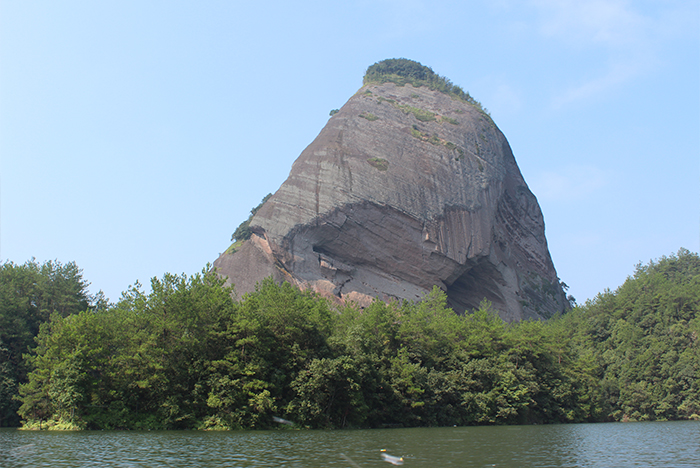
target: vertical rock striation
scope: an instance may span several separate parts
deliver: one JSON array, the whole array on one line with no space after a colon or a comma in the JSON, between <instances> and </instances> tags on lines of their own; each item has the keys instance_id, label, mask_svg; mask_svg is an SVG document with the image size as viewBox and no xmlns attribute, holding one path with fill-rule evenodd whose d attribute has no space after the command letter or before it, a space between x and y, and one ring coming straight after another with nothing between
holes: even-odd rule
<instances>
[{"instance_id":1,"label":"vertical rock striation","mask_svg":"<svg viewBox=\"0 0 700 468\"><path fill-rule=\"evenodd\" d=\"M489 300L505 321L546 318L569 307L548 251L542 214L537 201L523 179L506 138L480 107L450 94L412 84L369 82L350 98L295 161L287 180L260 208L250 222L251 237L237 249L221 255L213 265L242 293L250 291L267 275L335 298L366 304L375 298L386 300L418 300L436 285L446 291L451 306L459 313L478 307L483 298Z\"/></svg>"}]
</instances>

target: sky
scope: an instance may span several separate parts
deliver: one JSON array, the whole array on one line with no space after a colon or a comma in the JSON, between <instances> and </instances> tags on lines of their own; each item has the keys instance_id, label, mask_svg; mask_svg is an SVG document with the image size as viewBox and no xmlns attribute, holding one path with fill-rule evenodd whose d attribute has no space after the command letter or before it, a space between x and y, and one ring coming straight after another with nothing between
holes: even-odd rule
<instances>
[{"instance_id":1,"label":"sky","mask_svg":"<svg viewBox=\"0 0 700 468\"><path fill-rule=\"evenodd\" d=\"M292 163L327 123L330 110L341 107L361 86L366 67L386 58L408 58L420 62L464 89L483 104L508 139L523 176L542 207L550 252L559 276L579 303L620 286L638 265L676 253L681 248L700 251L700 2L683 0L442 0L248 1L1 1L0 6L0 262L48 261L76 262L94 294L101 290L113 302L136 281L148 285L153 276L199 273L230 245L231 234L268 192L275 192L289 174Z\"/></svg>"}]
</instances>

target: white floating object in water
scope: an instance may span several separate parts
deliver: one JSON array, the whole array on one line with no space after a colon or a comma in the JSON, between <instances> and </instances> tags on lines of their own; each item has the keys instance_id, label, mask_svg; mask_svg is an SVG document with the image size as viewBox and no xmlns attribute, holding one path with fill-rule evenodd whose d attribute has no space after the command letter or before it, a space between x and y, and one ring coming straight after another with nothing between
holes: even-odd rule
<instances>
[{"instance_id":1,"label":"white floating object in water","mask_svg":"<svg viewBox=\"0 0 700 468\"><path fill-rule=\"evenodd\" d=\"M402 457L398 457L390 455L386 453L384 453L386 449L382 449L383 454L381 454L384 461L388 462L394 465L403 465L404 461Z\"/></svg>"},{"instance_id":2,"label":"white floating object in water","mask_svg":"<svg viewBox=\"0 0 700 468\"><path fill-rule=\"evenodd\" d=\"M292 425L294 425L295 424L291 421L275 416L273 416L273 421L281 424Z\"/></svg>"}]
</instances>

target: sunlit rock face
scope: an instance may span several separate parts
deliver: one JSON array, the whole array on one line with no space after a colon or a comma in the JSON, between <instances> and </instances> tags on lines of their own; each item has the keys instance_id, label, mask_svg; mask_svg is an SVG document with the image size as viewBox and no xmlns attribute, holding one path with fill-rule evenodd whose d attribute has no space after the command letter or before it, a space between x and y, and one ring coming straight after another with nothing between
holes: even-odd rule
<instances>
[{"instance_id":1,"label":"sunlit rock face","mask_svg":"<svg viewBox=\"0 0 700 468\"><path fill-rule=\"evenodd\" d=\"M569 307L547 248L543 217L537 201L523 179L507 141L488 115L472 104L426 87L386 83L370 84L360 89L329 121L317 137L296 160L286 181L255 215L250 224L253 235L234 252L221 255L213 264L241 294L254 290L256 283L269 276L331 297L364 305L376 298L384 300L418 300L436 285L446 291L450 304L458 314L476 308L486 298L506 321L546 318Z\"/></svg>"}]
</instances>

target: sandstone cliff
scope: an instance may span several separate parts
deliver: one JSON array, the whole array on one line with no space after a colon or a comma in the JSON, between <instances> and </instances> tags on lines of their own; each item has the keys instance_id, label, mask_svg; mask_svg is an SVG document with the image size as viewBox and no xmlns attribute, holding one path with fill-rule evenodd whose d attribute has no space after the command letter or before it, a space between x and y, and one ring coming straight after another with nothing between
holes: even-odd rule
<instances>
[{"instance_id":1,"label":"sandstone cliff","mask_svg":"<svg viewBox=\"0 0 700 468\"><path fill-rule=\"evenodd\" d=\"M507 141L490 117L474 104L428 87L371 82L360 89L329 121L317 137L294 162L289 177L269 200L258 210L250 222L251 238L216 259L214 266L234 284L239 295L252 290L266 275L336 298L366 304L374 298L417 300L436 285L446 291L451 306L459 313L475 308L487 298L505 321L548 317L569 307L547 249L542 214L537 201L523 179Z\"/></svg>"}]
</instances>

